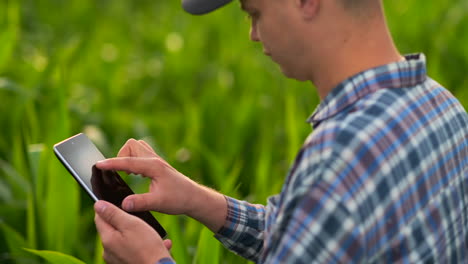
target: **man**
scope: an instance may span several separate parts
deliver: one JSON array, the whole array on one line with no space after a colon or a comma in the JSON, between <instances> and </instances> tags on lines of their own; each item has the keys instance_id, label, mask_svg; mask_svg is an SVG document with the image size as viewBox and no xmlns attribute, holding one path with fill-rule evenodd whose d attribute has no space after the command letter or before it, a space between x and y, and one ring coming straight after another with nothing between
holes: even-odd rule
<instances>
[{"instance_id":1,"label":"man","mask_svg":"<svg viewBox=\"0 0 468 264\"><path fill-rule=\"evenodd\" d=\"M320 104L309 120L314 129L303 145L285 181L281 193L270 198L266 206L254 205L225 196L198 184L178 172L162 159L143 141L129 140L115 158L97 163L98 168L133 172L152 179L149 193L133 195L124 200L123 207L126 211L153 210L169 214L185 214L205 224L226 247L244 257L259 263L385 263L404 262L408 263L437 262L467 263L468 256L468 115L458 101L445 89L426 75L425 58L421 53L402 57L395 47L386 24L381 0L241 0L242 8L251 18L251 39L262 43L266 55L279 65L286 76L300 80L309 80L314 84L321 99ZM173 263L168 251L171 241L164 241L146 224L105 202L100 201L95 204L96 224L104 245L104 258L111 263ZM213 0L187 0L183 6L191 13L205 13L228 2Z\"/></svg>"}]
</instances>

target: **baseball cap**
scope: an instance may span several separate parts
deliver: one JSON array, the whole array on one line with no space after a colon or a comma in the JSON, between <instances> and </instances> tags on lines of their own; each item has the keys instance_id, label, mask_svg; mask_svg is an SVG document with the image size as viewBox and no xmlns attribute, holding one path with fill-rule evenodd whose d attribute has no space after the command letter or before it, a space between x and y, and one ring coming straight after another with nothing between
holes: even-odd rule
<instances>
[{"instance_id":1,"label":"baseball cap","mask_svg":"<svg viewBox=\"0 0 468 264\"><path fill-rule=\"evenodd\" d=\"M196 15L200 15L208 13L217 9L223 6L232 1L233 0L182 0L182 6L185 11L192 14Z\"/></svg>"}]
</instances>

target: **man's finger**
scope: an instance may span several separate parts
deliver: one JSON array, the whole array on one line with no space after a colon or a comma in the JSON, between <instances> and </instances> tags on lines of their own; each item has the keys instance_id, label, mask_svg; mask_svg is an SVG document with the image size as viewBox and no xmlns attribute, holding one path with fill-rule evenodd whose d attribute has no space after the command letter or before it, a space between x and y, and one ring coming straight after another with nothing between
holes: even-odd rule
<instances>
[{"instance_id":1,"label":"man's finger","mask_svg":"<svg viewBox=\"0 0 468 264\"><path fill-rule=\"evenodd\" d=\"M110 225L106 222L96 213L94 221L95 221L96 228L101 237L107 237L111 235L111 233L116 231L114 227Z\"/></svg>"},{"instance_id":2,"label":"man's finger","mask_svg":"<svg viewBox=\"0 0 468 264\"><path fill-rule=\"evenodd\" d=\"M108 170L125 171L136 174L140 174L147 177L154 177L157 172L163 170L168 165L163 160L156 158L119 157L117 158L112 158L97 162L96 165L99 169Z\"/></svg>"},{"instance_id":3,"label":"man's finger","mask_svg":"<svg viewBox=\"0 0 468 264\"><path fill-rule=\"evenodd\" d=\"M134 139L129 139L120 150L117 156L120 157L153 157L154 155L152 149L147 150L149 149L145 146L147 145L142 145L141 142Z\"/></svg>"},{"instance_id":4,"label":"man's finger","mask_svg":"<svg viewBox=\"0 0 468 264\"><path fill-rule=\"evenodd\" d=\"M166 248L166 249L170 251L172 247L172 241L168 239L167 239L163 241L163 243Z\"/></svg>"},{"instance_id":5,"label":"man's finger","mask_svg":"<svg viewBox=\"0 0 468 264\"><path fill-rule=\"evenodd\" d=\"M150 193L144 193L142 194L138 194L130 195L125 198L122 203L122 208L127 211L132 212L144 211L153 210L157 210L158 208L158 202L154 194Z\"/></svg>"},{"instance_id":6,"label":"man's finger","mask_svg":"<svg viewBox=\"0 0 468 264\"><path fill-rule=\"evenodd\" d=\"M99 218L103 220L107 224L111 226L117 230L121 230L125 228L129 221L129 217L133 217L120 209L114 205L110 203L105 201L99 200L94 204L95 211L98 217L96 217L99 222ZM103 227L106 232L107 228L103 223L100 228Z\"/></svg>"},{"instance_id":7,"label":"man's finger","mask_svg":"<svg viewBox=\"0 0 468 264\"><path fill-rule=\"evenodd\" d=\"M139 143L149 151L158 157L160 156L154 151L154 150L146 141L142 140L138 140Z\"/></svg>"}]
</instances>

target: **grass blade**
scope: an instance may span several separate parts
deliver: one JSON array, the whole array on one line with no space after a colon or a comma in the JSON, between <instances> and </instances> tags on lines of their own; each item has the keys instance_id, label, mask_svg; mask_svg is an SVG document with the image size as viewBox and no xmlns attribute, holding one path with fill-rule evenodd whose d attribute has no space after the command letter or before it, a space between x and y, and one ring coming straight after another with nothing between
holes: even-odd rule
<instances>
[{"instance_id":1,"label":"grass blade","mask_svg":"<svg viewBox=\"0 0 468 264\"><path fill-rule=\"evenodd\" d=\"M221 244L214 237L211 231L207 228L203 228L201 232L199 240L195 257L193 263L197 264L214 263L219 263L220 261Z\"/></svg>"},{"instance_id":2,"label":"grass blade","mask_svg":"<svg viewBox=\"0 0 468 264\"><path fill-rule=\"evenodd\" d=\"M49 262L49 263L54 264L84 264L86 263L72 256L67 255L63 253L55 251L43 250L37 250L24 248L24 250L41 257Z\"/></svg>"}]
</instances>

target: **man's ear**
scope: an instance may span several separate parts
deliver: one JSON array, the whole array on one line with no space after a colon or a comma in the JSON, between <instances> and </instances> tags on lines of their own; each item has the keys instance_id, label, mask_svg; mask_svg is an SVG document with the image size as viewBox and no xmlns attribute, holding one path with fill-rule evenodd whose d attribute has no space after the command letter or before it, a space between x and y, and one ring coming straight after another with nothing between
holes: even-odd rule
<instances>
[{"instance_id":1,"label":"man's ear","mask_svg":"<svg viewBox=\"0 0 468 264\"><path fill-rule=\"evenodd\" d=\"M317 14L319 10L321 0L296 0L297 3L305 19L310 19L314 18Z\"/></svg>"}]
</instances>

